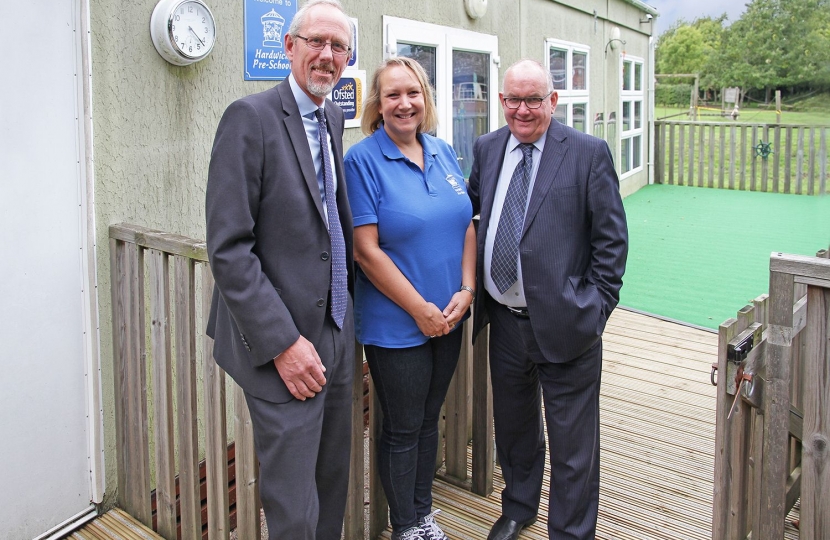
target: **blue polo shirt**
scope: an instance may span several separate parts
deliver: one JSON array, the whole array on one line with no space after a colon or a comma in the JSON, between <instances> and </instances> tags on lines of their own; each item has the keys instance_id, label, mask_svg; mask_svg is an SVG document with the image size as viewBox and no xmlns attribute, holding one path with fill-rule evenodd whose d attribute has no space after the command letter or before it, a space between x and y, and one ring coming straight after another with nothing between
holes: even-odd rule
<instances>
[{"instance_id":1,"label":"blue polo shirt","mask_svg":"<svg viewBox=\"0 0 830 540\"><path fill-rule=\"evenodd\" d=\"M350 148L345 158L345 177L355 227L377 223L380 246L424 299L443 310L460 287L462 278L461 263L466 231L472 219L472 208L455 151L446 142L426 134L419 134L418 138L424 150L424 170L406 158L389 137L382 126L373 134ZM363 344L394 348L413 347L424 343L429 339L418 328L413 318L376 288L358 267L356 274L354 308L357 340Z\"/></svg>"}]
</instances>

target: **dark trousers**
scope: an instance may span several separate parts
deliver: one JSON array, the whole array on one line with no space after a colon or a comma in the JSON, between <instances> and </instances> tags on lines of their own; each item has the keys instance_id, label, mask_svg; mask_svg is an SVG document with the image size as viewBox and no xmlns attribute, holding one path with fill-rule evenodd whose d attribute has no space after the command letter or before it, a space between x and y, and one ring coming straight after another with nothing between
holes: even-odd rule
<instances>
[{"instance_id":1,"label":"dark trousers","mask_svg":"<svg viewBox=\"0 0 830 540\"><path fill-rule=\"evenodd\" d=\"M273 403L245 394L253 425L256 452L260 466L260 493L270 540L340 540L347 496L352 429L351 412L355 344L352 317L348 316L342 332L327 318L318 354L325 365L327 382L315 397L302 401L293 399L285 403Z\"/></svg>"},{"instance_id":2,"label":"dark trousers","mask_svg":"<svg viewBox=\"0 0 830 540\"><path fill-rule=\"evenodd\" d=\"M390 521L394 532L398 533L417 524L418 520L431 512L432 500L432 487L438 447L438 422L442 405L458 361L463 333L460 328L445 336L431 339L422 345L408 348L394 349L372 346L365 346L367 360L383 414L383 420L378 452L379 476L389 504Z\"/></svg>"},{"instance_id":3,"label":"dark trousers","mask_svg":"<svg viewBox=\"0 0 830 540\"><path fill-rule=\"evenodd\" d=\"M548 533L551 540L593 540L595 536L599 488L599 397L601 366L601 341L574 360L563 363L551 363L541 353L533 333L533 320L516 317L504 307L491 300L487 303L490 322L490 362L493 392L494 420L497 456L504 476L505 488L502 493L502 513L515 521L525 522L537 515L541 495L545 450L541 405L543 398L550 451L551 475L549 496Z\"/></svg>"}]
</instances>

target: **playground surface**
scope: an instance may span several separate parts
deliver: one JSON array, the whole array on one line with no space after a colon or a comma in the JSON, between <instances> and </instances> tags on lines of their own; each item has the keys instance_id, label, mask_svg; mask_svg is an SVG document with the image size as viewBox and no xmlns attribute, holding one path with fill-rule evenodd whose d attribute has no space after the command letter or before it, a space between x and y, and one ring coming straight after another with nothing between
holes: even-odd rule
<instances>
[{"instance_id":1,"label":"playground surface","mask_svg":"<svg viewBox=\"0 0 830 540\"><path fill-rule=\"evenodd\" d=\"M769 290L769 257L772 252L811 255L830 246L830 197L780 194L678 186L648 185L624 200L628 221L630 244L628 262L619 305L713 330L753 299Z\"/></svg>"}]
</instances>

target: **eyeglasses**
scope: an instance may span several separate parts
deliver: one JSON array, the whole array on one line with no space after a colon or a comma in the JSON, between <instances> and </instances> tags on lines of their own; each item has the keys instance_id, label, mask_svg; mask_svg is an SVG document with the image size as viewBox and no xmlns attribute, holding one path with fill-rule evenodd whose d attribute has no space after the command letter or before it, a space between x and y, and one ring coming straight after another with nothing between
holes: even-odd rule
<instances>
[{"instance_id":1,"label":"eyeglasses","mask_svg":"<svg viewBox=\"0 0 830 540\"><path fill-rule=\"evenodd\" d=\"M318 37L313 37L309 38L298 35L296 37L305 41L307 45L310 49L319 51L324 49L329 44L333 55L342 56L349 54L351 50L350 47L342 43L335 41L326 41Z\"/></svg>"},{"instance_id":2,"label":"eyeglasses","mask_svg":"<svg viewBox=\"0 0 830 540\"><path fill-rule=\"evenodd\" d=\"M504 97L503 101L506 106L511 109L519 109L522 103L524 103L528 109L536 109L540 108L542 104L553 92L552 91L542 97L528 97L524 98L512 97Z\"/></svg>"}]
</instances>

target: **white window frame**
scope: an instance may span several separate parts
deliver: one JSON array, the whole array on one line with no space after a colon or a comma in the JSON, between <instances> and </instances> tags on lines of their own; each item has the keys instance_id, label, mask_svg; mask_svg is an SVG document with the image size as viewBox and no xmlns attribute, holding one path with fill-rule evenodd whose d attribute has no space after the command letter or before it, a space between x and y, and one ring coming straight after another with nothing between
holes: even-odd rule
<instances>
[{"instance_id":1,"label":"white window frame","mask_svg":"<svg viewBox=\"0 0 830 540\"><path fill-rule=\"evenodd\" d=\"M621 55L619 64L620 82L620 97L618 123L620 162L619 160L620 177L623 178L642 171L644 166L645 124L646 113L645 106L645 63L643 58L625 55ZM639 163L638 167L633 166L635 155L633 142L637 136L640 140L639 151ZM625 63L631 63L630 78L630 90L625 90ZM640 124L638 128L635 123L635 109L638 102L640 106ZM630 127L625 129L625 104L629 106ZM640 79L639 90L635 90L636 86L636 65L640 66ZM624 144L625 140L629 141L627 156L623 156ZM629 166L629 170L622 170L626 157Z\"/></svg>"},{"instance_id":2,"label":"white window frame","mask_svg":"<svg viewBox=\"0 0 830 540\"><path fill-rule=\"evenodd\" d=\"M585 104L585 117L584 121L586 133L593 133L593 122L591 113L589 89L590 85L589 77L590 71L590 47L582 44L549 38L544 41L544 50L543 55L545 68L550 72L550 50L555 49L567 51L566 72L567 89L556 90L558 97L557 110L565 109L566 124L573 128L573 104ZM573 62L573 53L580 53L585 55L585 88L576 90L572 88L574 67Z\"/></svg>"},{"instance_id":3,"label":"white window frame","mask_svg":"<svg viewBox=\"0 0 830 540\"><path fill-rule=\"evenodd\" d=\"M452 103L453 99L452 50L459 50L489 54L491 60L488 86L489 106L488 124L490 131L495 131L498 127L499 102L498 97L498 37L462 29L388 16L383 16L383 30L384 58L396 57L398 42L436 47L436 106L439 123L436 135L452 145L453 137Z\"/></svg>"}]
</instances>

